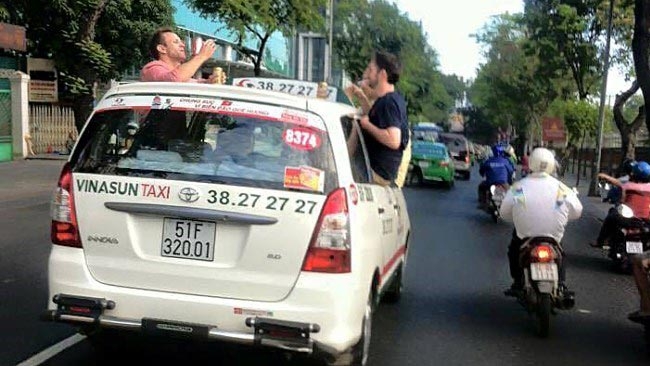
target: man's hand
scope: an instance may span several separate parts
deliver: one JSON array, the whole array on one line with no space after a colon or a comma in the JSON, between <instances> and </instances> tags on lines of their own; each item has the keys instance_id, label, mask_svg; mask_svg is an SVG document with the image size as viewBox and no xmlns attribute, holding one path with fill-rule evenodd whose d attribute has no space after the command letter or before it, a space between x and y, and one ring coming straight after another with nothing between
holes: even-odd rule
<instances>
[{"instance_id":1,"label":"man's hand","mask_svg":"<svg viewBox=\"0 0 650 366\"><path fill-rule=\"evenodd\" d=\"M198 54L197 55L202 61L203 62L211 58L214 53L216 50L216 45L214 41L215 40L209 40L205 41Z\"/></svg>"}]
</instances>

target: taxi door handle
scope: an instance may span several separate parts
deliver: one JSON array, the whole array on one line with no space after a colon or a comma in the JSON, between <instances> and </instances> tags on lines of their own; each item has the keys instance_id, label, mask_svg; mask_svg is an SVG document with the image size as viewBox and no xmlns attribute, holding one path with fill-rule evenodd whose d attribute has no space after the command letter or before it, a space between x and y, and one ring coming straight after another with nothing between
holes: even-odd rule
<instances>
[{"instance_id":1,"label":"taxi door handle","mask_svg":"<svg viewBox=\"0 0 650 366\"><path fill-rule=\"evenodd\" d=\"M378 213L381 214L385 212L385 209L382 207L378 207Z\"/></svg>"},{"instance_id":2,"label":"taxi door handle","mask_svg":"<svg viewBox=\"0 0 650 366\"><path fill-rule=\"evenodd\" d=\"M398 210L400 206L398 204L394 204L393 207L393 208L397 210L397 208Z\"/></svg>"}]
</instances>

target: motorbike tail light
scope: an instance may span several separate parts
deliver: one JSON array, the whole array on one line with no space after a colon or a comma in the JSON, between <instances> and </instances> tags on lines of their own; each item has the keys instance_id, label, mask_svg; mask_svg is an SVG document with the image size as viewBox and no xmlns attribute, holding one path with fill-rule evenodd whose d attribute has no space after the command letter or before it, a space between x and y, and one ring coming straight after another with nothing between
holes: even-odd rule
<instances>
[{"instance_id":1,"label":"motorbike tail light","mask_svg":"<svg viewBox=\"0 0 650 366\"><path fill-rule=\"evenodd\" d=\"M340 273L349 273L351 269L350 225L346 189L340 188L331 193L326 200L319 218L302 266L302 271L313 272Z\"/></svg>"},{"instance_id":2,"label":"motorbike tail light","mask_svg":"<svg viewBox=\"0 0 650 366\"><path fill-rule=\"evenodd\" d=\"M555 255L553 249L550 245L538 245L532 249L531 254L532 260L535 262L540 262L545 263L554 261Z\"/></svg>"}]
</instances>

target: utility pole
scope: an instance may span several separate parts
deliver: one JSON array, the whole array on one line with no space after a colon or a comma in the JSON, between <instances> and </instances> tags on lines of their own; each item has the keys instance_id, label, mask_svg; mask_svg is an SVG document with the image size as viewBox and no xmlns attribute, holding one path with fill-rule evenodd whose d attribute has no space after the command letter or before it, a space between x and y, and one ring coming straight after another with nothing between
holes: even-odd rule
<instances>
[{"instance_id":1,"label":"utility pole","mask_svg":"<svg viewBox=\"0 0 650 366\"><path fill-rule=\"evenodd\" d=\"M608 22L606 44L604 59L603 74L603 78L600 95L600 101L598 122L599 122L597 145L597 155L596 166L592 168L592 175L588 195L591 196L598 196L599 194L597 188L597 176L600 171L602 154L602 144L604 120L604 112L606 97L610 55L610 45L612 29L612 20L613 16L614 0L610 0L610 4L608 18Z\"/></svg>"},{"instance_id":2,"label":"utility pole","mask_svg":"<svg viewBox=\"0 0 650 366\"><path fill-rule=\"evenodd\" d=\"M329 18L328 51L328 55L326 69L326 78L330 86L333 82L332 71L332 61L334 52L333 47L333 30L334 8L334 0L329 0Z\"/></svg>"}]
</instances>

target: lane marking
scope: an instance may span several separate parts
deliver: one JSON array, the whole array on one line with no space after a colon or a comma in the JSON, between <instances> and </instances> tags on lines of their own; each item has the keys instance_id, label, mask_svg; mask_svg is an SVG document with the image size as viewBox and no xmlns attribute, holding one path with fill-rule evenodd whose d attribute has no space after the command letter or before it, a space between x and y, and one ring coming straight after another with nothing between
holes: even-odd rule
<instances>
[{"instance_id":1,"label":"lane marking","mask_svg":"<svg viewBox=\"0 0 650 366\"><path fill-rule=\"evenodd\" d=\"M62 352L68 348L73 346L86 338L86 336L80 334L76 334L59 342L42 351L26 360L18 364L17 366L34 366L39 365L44 362Z\"/></svg>"}]
</instances>

